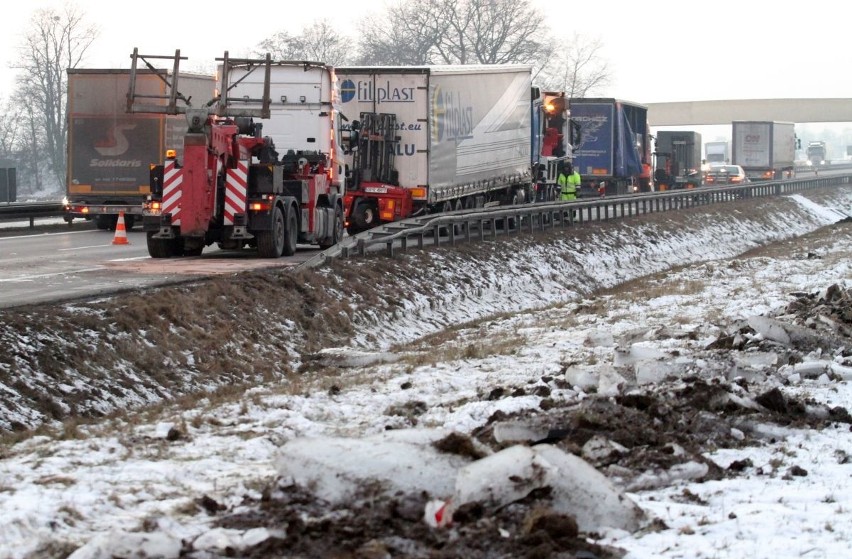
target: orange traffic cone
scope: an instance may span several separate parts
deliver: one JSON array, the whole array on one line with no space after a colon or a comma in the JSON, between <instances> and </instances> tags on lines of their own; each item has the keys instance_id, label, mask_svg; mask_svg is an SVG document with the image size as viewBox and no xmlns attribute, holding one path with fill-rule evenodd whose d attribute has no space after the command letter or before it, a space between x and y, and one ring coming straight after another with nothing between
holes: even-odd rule
<instances>
[{"instance_id":1,"label":"orange traffic cone","mask_svg":"<svg viewBox=\"0 0 852 559\"><path fill-rule=\"evenodd\" d=\"M129 244L126 232L124 213L122 210L119 215L117 222L113 244L118 245L124 245Z\"/></svg>"}]
</instances>

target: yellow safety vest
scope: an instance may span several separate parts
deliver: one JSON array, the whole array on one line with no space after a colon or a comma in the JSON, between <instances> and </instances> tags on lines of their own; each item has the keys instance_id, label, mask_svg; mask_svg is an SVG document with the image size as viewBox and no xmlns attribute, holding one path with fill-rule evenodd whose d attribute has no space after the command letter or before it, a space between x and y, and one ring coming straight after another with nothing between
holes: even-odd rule
<instances>
[{"instance_id":1,"label":"yellow safety vest","mask_svg":"<svg viewBox=\"0 0 852 559\"><path fill-rule=\"evenodd\" d=\"M579 188L581 184L581 177L579 173L575 170L569 177L569 182L573 184L576 188Z\"/></svg>"},{"instance_id":2,"label":"yellow safety vest","mask_svg":"<svg viewBox=\"0 0 852 559\"><path fill-rule=\"evenodd\" d=\"M560 187L561 193L561 200L565 201L576 199L577 189L576 179L574 177L575 174L579 179L579 175L575 173L571 175L566 175L562 173L558 176L557 182Z\"/></svg>"}]
</instances>

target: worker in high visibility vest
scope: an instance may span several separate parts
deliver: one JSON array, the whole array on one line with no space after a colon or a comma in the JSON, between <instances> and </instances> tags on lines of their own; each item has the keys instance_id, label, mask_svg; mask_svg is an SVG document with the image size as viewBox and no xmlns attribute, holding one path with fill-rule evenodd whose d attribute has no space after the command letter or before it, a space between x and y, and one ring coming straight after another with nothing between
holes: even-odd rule
<instances>
[{"instance_id":1,"label":"worker in high visibility vest","mask_svg":"<svg viewBox=\"0 0 852 559\"><path fill-rule=\"evenodd\" d=\"M581 178L578 172L569 164L563 168L558 177L557 182L560 187L561 197L561 201L566 201L575 200L577 197L577 193L581 182Z\"/></svg>"}]
</instances>

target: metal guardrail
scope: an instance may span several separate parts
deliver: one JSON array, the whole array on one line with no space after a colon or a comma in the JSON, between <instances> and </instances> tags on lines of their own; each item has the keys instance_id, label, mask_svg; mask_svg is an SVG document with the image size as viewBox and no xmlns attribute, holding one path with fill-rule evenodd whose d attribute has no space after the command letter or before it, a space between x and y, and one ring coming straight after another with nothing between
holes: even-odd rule
<instances>
[{"instance_id":1,"label":"metal guardrail","mask_svg":"<svg viewBox=\"0 0 852 559\"><path fill-rule=\"evenodd\" d=\"M835 162L824 165L817 166L807 165L796 165L794 170L798 173L801 172L812 172L816 170L830 171L837 170L845 170L852 169L852 162Z\"/></svg>"},{"instance_id":2,"label":"metal guardrail","mask_svg":"<svg viewBox=\"0 0 852 559\"><path fill-rule=\"evenodd\" d=\"M365 255L376 251L375 246L384 245L387 256L393 256L396 250L407 250L411 244L423 249L427 240L434 246L496 238L501 234L507 236L524 232L534 232L647 214L670 211L753 198L784 195L819 188L852 184L852 175L836 175L824 177L767 182L757 182L739 186L709 187L704 186L690 189L560 202L537 203L483 210L466 210L420 217L382 225L344 240L300 265L300 267L315 267L331 259Z\"/></svg>"},{"instance_id":3,"label":"metal guardrail","mask_svg":"<svg viewBox=\"0 0 852 559\"><path fill-rule=\"evenodd\" d=\"M64 206L60 200L53 202L27 203L14 203L0 204L0 221L19 221L28 220L30 227L34 227L36 218L49 218L62 217L64 214Z\"/></svg>"},{"instance_id":4,"label":"metal guardrail","mask_svg":"<svg viewBox=\"0 0 852 559\"><path fill-rule=\"evenodd\" d=\"M734 187L701 187L690 189L560 202L534 203L489 209L466 210L422 216L379 226L354 236L344 238L341 242L299 265L299 267L316 267L333 258L345 258L375 252L376 245L385 245L385 253L392 256L397 249L407 250L412 243L422 249L428 240L433 245L454 244L519 233L542 231L553 228L573 226L595 221L606 221L630 216L662 212L751 198L781 195L825 187L852 184L852 175L832 175L830 176L767 182L756 182ZM0 221L28 220L32 228L36 218L59 217L64 216L64 205L58 202L0 204Z\"/></svg>"}]
</instances>

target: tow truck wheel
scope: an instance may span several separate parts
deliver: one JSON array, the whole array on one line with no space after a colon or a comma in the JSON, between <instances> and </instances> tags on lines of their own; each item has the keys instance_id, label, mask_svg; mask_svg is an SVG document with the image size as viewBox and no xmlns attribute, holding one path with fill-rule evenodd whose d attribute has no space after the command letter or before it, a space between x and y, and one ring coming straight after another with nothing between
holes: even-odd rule
<instances>
[{"instance_id":1,"label":"tow truck wheel","mask_svg":"<svg viewBox=\"0 0 852 559\"><path fill-rule=\"evenodd\" d=\"M183 248L182 252L183 256L199 256L203 253L204 244L202 239L194 238L186 238L183 243Z\"/></svg>"},{"instance_id":2,"label":"tow truck wheel","mask_svg":"<svg viewBox=\"0 0 852 559\"><path fill-rule=\"evenodd\" d=\"M343 237L344 229L342 208L338 205L335 210L333 227L332 228L332 234L330 238L326 239L327 242L319 243L320 248L324 250L333 246L339 242Z\"/></svg>"},{"instance_id":3,"label":"tow truck wheel","mask_svg":"<svg viewBox=\"0 0 852 559\"><path fill-rule=\"evenodd\" d=\"M260 256L266 258L277 258L281 256L284 250L285 240L285 234L284 217L280 207L276 207L273 211L271 229L257 232L257 247Z\"/></svg>"},{"instance_id":4,"label":"tow truck wheel","mask_svg":"<svg viewBox=\"0 0 852 559\"><path fill-rule=\"evenodd\" d=\"M154 238L153 236L156 232L150 230L147 234L147 244L149 255L153 258L169 258L175 255L173 250L174 244L172 239L162 239Z\"/></svg>"},{"instance_id":5,"label":"tow truck wheel","mask_svg":"<svg viewBox=\"0 0 852 559\"><path fill-rule=\"evenodd\" d=\"M286 228L284 232L284 237L283 256L291 256L295 254L297 247L299 223L296 211L291 207L287 209Z\"/></svg>"}]
</instances>

